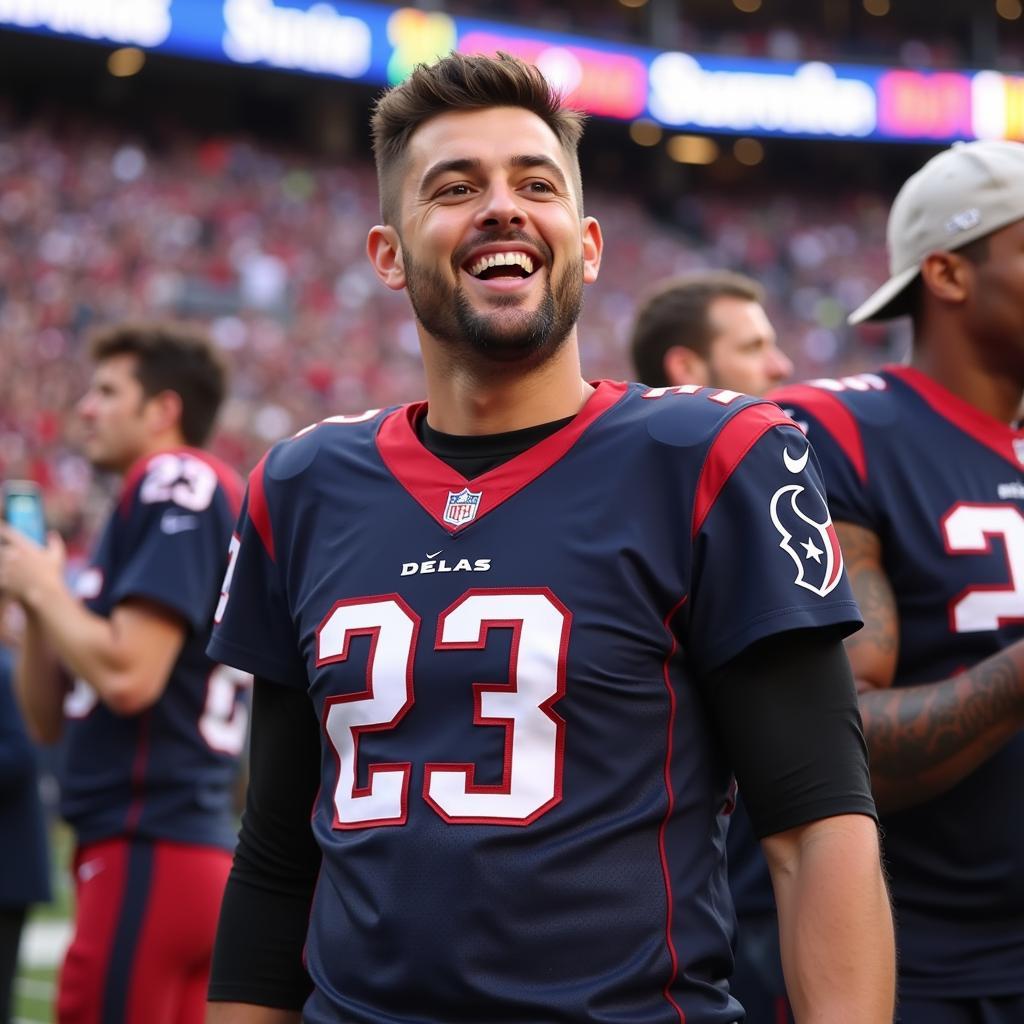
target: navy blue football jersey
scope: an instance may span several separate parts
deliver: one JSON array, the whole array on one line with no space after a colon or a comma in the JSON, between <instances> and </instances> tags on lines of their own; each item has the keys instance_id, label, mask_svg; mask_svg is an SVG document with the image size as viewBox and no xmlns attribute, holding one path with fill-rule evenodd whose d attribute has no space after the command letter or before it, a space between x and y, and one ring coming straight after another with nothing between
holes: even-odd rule
<instances>
[{"instance_id":1,"label":"navy blue football jersey","mask_svg":"<svg viewBox=\"0 0 1024 1024\"><path fill-rule=\"evenodd\" d=\"M877 373L784 388L771 396L804 425L820 459L833 518L868 528L880 537L885 570L894 591L900 616L899 653L894 685L905 686L942 680L992 655L1024 635L1024 434L983 414L911 367L888 367ZM1024 735L1019 734L978 770L946 793L917 807L883 817L886 850L897 911L902 992L923 996L1003 995L1024 990L1024 819L1005 800L1024 776Z\"/></svg>"},{"instance_id":2,"label":"navy blue football jersey","mask_svg":"<svg viewBox=\"0 0 1024 1024\"><path fill-rule=\"evenodd\" d=\"M212 661L205 653L226 562L226 550L240 503L242 484L236 473L201 450L183 449L159 453L140 462L128 473L116 508L112 513L89 565L77 579L76 591L91 611L107 617L120 602L132 598L144 598L172 611L187 624L186 638L161 698L141 714L121 717L108 710L85 680L77 679L65 699L66 736L61 774L61 810L83 844L119 834L229 847L234 846L232 787L247 734L251 676Z\"/></svg>"},{"instance_id":3,"label":"navy blue football jersey","mask_svg":"<svg viewBox=\"0 0 1024 1024\"><path fill-rule=\"evenodd\" d=\"M312 818L324 861L312 908L305 959L316 988L303 1013L308 1022L439 1021L604 1022L727 1024L743 1017L727 990L733 915L722 863L731 768L711 731L698 680L760 638L799 627L854 628L858 620L812 455L803 435L773 404L705 388L654 389L602 382L575 419L523 453L469 481L427 451L415 432L426 405L330 419L275 447L251 475L211 651L218 659L308 693L321 723L322 783Z\"/></svg>"},{"instance_id":4,"label":"navy blue football jersey","mask_svg":"<svg viewBox=\"0 0 1024 1024\"><path fill-rule=\"evenodd\" d=\"M0 913L51 900L51 889L45 812L40 797L37 751L28 734L14 694L14 669L12 653L0 642L0 837Z\"/></svg>"}]
</instances>

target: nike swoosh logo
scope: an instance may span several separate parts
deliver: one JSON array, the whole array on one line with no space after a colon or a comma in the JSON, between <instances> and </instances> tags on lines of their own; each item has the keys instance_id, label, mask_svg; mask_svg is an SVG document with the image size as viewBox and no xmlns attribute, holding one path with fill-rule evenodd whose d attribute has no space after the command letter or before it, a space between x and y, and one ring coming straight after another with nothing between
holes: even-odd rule
<instances>
[{"instance_id":1,"label":"nike swoosh logo","mask_svg":"<svg viewBox=\"0 0 1024 1024\"><path fill-rule=\"evenodd\" d=\"M798 459L789 455L788 448L784 448L783 456L783 460L787 469L792 473L797 474L803 471L808 461L810 449L809 445Z\"/></svg>"},{"instance_id":2,"label":"nike swoosh logo","mask_svg":"<svg viewBox=\"0 0 1024 1024\"><path fill-rule=\"evenodd\" d=\"M426 557L428 560L436 558L440 554L442 553L443 549L439 549L437 552L431 553L427 553Z\"/></svg>"},{"instance_id":3,"label":"nike swoosh logo","mask_svg":"<svg viewBox=\"0 0 1024 1024\"><path fill-rule=\"evenodd\" d=\"M160 524L161 531L171 535L198 528L199 522L198 517L187 514L177 514L168 509L162 516Z\"/></svg>"}]
</instances>

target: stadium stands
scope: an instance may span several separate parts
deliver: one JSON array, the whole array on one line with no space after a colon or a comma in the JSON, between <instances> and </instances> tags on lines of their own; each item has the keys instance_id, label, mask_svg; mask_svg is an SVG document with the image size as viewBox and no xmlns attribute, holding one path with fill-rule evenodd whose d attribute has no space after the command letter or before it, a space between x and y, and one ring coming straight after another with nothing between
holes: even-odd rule
<instances>
[{"instance_id":1,"label":"stadium stands","mask_svg":"<svg viewBox=\"0 0 1024 1024\"><path fill-rule=\"evenodd\" d=\"M207 322L234 366L233 396L222 419L217 449L228 461L246 470L272 441L324 416L409 400L421 394L419 357L407 304L378 284L364 256L365 231L377 219L370 162L336 161L257 144L242 137L203 139L178 133L155 147L108 123L37 116L18 126L0 123L0 357L9 371L0 376L0 475L31 476L46 485L55 521L69 529L91 478L75 446L74 404L84 387L83 339L91 326L128 317L175 316ZM880 278L886 196L851 192L818 199L797 198L796 193L738 190L681 194L667 216L654 221L633 191L605 187L587 192L588 211L600 217L608 244L602 287L585 311L581 334L585 369L593 376L626 377L625 339L637 296L658 277L705 265L730 266L756 275L769 288L772 315L802 377L875 363L888 334L866 331L853 335L842 320Z\"/></svg>"}]
</instances>

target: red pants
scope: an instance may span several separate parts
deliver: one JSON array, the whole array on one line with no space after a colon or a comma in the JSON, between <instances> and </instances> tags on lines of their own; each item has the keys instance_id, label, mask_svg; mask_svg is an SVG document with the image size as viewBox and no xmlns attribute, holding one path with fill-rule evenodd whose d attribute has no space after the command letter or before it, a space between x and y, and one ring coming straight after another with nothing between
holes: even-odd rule
<instances>
[{"instance_id":1,"label":"red pants","mask_svg":"<svg viewBox=\"0 0 1024 1024\"><path fill-rule=\"evenodd\" d=\"M57 1005L58 1024L203 1024L207 983L221 900L232 857L226 850L161 841L116 838L80 847L73 864L77 905L74 935L61 971Z\"/></svg>"}]
</instances>

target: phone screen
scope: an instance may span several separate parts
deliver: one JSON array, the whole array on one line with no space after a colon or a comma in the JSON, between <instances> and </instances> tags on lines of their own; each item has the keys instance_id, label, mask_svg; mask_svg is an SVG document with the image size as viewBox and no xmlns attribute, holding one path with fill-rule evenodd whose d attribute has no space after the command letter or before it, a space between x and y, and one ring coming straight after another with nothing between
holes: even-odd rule
<instances>
[{"instance_id":1,"label":"phone screen","mask_svg":"<svg viewBox=\"0 0 1024 1024\"><path fill-rule=\"evenodd\" d=\"M46 544L46 526L41 496L37 489L5 489L4 500L4 517L9 524L39 544Z\"/></svg>"}]
</instances>

